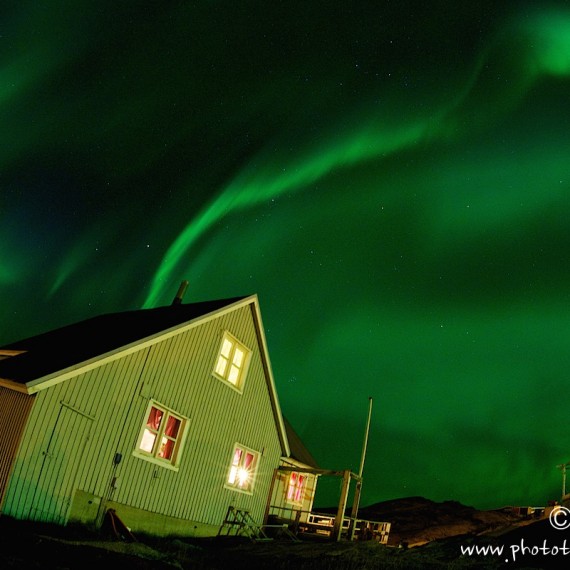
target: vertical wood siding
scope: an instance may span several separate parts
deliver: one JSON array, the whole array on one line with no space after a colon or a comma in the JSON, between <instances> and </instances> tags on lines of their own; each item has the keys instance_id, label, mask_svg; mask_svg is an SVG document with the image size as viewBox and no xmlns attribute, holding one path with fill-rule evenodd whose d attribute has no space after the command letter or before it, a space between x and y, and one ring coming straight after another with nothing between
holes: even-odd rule
<instances>
[{"instance_id":1,"label":"vertical wood siding","mask_svg":"<svg viewBox=\"0 0 570 570\"><path fill-rule=\"evenodd\" d=\"M35 397L0 387L0 503L0 513L2 510L3 500L12 468L15 460L19 444L22 438L28 417Z\"/></svg>"},{"instance_id":2,"label":"vertical wood siding","mask_svg":"<svg viewBox=\"0 0 570 570\"><path fill-rule=\"evenodd\" d=\"M248 305L61 383L38 393L6 496L5 513L22 518L32 517L44 520L65 520L66 508L75 489L134 507L174 517L216 525L221 523L229 505L248 510L261 523L272 475L282 453L262 361L252 307ZM165 468L133 455L150 398L189 419L178 471ZM242 394L214 377L212 373L224 330L229 331L253 352ZM260 452L260 458L253 493L249 494L224 488L235 442ZM56 435L64 430L76 432L76 437ZM123 456L118 465L113 462L116 452ZM110 488L113 477L117 478L116 488ZM45 498L43 494L58 496L55 500Z\"/></svg>"}]
</instances>

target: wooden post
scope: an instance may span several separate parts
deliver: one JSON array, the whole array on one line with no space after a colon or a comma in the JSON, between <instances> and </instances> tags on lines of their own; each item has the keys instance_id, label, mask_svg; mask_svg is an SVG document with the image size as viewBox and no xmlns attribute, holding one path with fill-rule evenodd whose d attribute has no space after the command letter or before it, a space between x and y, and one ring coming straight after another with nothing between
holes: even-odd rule
<instances>
[{"instance_id":1,"label":"wooden post","mask_svg":"<svg viewBox=\"0 0 570 570\"><path fill-rule=\"evenodd\" d=\"M339 503L331 537L331 540L335 541L339 541L341 536L343 519L344 519L345 512L349 489L351 472L348 470L343 471L343 481Z\"/></svg>"},{"instance_id":2,"label":"wooden post","mask_svg":"<svg viewBox=\"0 0 570 570\"><path fill-rule=\"evenodd\" d=\"M359 504L362 485L362 480L358 480L356 484L355 491L351 513L350 517L349 528L348 540L353 541L356 528L356 524L358 513Z\"/></svg>"},{"instance_id":3,"label":"wooden post","mask_svg":"<svg viewBox=\"0 0 570 570\"><path fill-rule=\"evenodd\" d=\"M295 511L295 520L293 530L294 528L294 534L297 535L299 531L300 520L301 518L302 512L299 508L299 510Z\"/></svg>"}]
</instances>

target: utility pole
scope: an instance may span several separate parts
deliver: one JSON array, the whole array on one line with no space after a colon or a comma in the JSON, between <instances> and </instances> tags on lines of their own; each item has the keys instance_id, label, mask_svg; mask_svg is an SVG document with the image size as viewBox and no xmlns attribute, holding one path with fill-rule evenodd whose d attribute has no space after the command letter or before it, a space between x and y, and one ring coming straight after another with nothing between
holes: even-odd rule
<instances>
[{"instance_id":1,"label":"utility pole","mask_svg":"<svg viewBox=\"0 0 570 570\"><path fill-rule=\"evenodd\" d=\"M566 474L567 468L570 464L570 462L565 462L567 463L557 465L557 469L558 468L562 470L562 493L561 502L563 501L566 494Z\"/></svg>"},{"instance_id":2,"label":"utility pole","mask_svg":"<svg viewBox=\"0 0 570 570\"><path fill-rule=\"evenodd\" d=\"M367 448L372 410L373 401L372 397L369 397L369 409L367 421L363 443L363 447L361 457L361 461L359 471L359 477L362 478L367 449Z\"/></svg>"},{"instance_id":3,"label":"utility pole","mask_svg":"<svg viewBox=\"0 0 570 570\"><path fill-rule=\"evenodd\" d=\"M356 486L354 499L349 527L349 540L353 541L355 531L362 485L362 478L367 449L372 410L373 401L372 397L369 397L369 408L366 426L363 443L360 466L358 475L359 477Z\"/></svg>"}]
</instances>

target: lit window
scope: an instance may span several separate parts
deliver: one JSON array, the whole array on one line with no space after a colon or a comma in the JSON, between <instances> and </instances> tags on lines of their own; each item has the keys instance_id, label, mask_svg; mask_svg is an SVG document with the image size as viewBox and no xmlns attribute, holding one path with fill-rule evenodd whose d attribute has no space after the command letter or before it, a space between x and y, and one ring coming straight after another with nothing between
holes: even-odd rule
<instances>
[{"instance_id":1,"label":"lit window","mask_svg":"<svg viewBox=\"0 0 570 570\"><path fill-rule=\"evenodd\" d=\"M152 401L147 411L145 423L142 428L135 454L141 457L148 458L164 464L176 465L179 459L184 431L187 419Z\"/></svg>"},{"instance_id":2,"label":"lit window","mask_svg":"<svg viewBox=\"0 0 570 570\"><path fill-rule=\"evenodd\" d=\"M259 455L259 453L237 444L234 449L226 486L243 491L252 492Z\"/></svg>"},{"instance_id":3,"label":"lit window","mask_svg":"<svg viewBox=\"0 0 570 570\"><path fill-rule=\"evenodd\" d=\"M287 501L293 503L302 503L303 501L305 491L306 477L305 475L295 472L291 472L289 483L287 490Z\"/></svg>"},{"instance_id":4,"label":"lit window","mask_svg":"<svg viewBox=\"0 0 570 570\"><path fill-rule=\"evenodd\" d=\"M228 382L237 388L241 388L245 379L246 369L250 352L248 349L227 332L225 331L215 367L214 372L217 377Z\"/></svg>"}]
</instances>

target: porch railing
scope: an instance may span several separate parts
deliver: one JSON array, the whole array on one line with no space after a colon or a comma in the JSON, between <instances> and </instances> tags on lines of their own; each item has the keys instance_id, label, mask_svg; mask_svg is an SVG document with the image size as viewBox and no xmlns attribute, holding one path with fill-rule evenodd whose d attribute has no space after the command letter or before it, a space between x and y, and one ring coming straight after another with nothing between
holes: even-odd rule
<instances>
[{"instance_id":1,"label":"porch railing","mask_svg":"<svg viewBox=\"0 0 570 570\"><path fill-rule=\"evenodd\" d=\"M270 505L270 517L281 522L288 522L290 530L296 534L303 534L321 536L326 538L332 536L335 518L334 516L292 508ZM358 540L374 540L382 544L387 544L391 526L390 522L373 521L359 518L355 522L354 538ZM348 539L351 519L350 517L343 517L341 532L341 538Z\"/></svg>"}]
</instances>

